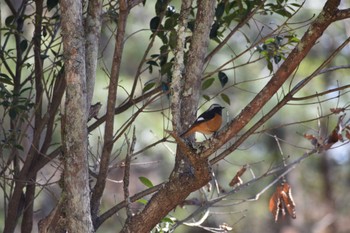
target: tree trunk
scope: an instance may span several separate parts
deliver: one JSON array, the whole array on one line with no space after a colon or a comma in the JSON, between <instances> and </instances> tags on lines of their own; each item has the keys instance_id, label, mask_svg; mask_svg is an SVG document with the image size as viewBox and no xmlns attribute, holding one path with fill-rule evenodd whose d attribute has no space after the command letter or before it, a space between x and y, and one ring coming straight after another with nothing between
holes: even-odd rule
<instances>
[{"instance_id":1,"label":"tree trunk","mask_svg":"<svg viewBox=\"0 0 350 233\"><path fill-rule=\"evenodd\" d=\"M63 122L64 172L63 178L64 184L62 197L67 198L64 204L67 232L82 232L86 233L93 232L93 228L90 211L90 194L88 174L87 147L87 120L86 93L85 44L82 14L82 2L73 0L62 0L60 3L62 15L62 33L64 50L66 90L65 111Z\"/></svg>"}]
</instances>

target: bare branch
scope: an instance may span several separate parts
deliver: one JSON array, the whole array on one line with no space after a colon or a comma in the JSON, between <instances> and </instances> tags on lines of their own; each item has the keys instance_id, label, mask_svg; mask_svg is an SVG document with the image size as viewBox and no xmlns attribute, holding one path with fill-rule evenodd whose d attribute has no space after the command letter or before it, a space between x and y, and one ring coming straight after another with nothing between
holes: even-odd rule
<instances>
[{"instance_id":1,"label":"bare branch","mask_svg":"<svg viewBox=\"0 0 350 233\"><path fill-rule=\"evenodd\" d=\"M342 10L338 10L335 17L336 17L336 20L340 20L350 18L350 9L346 9Z\"/></svg>"},{"instance_id":2,"label":"bare branch","mask_svg":"<svg viewBox=\"0 0 350 233\"><path fill-rule=\"evenodd\" d=\"M120 0L119 3L120 7L120 11L118 19L118 28L116 36L116 41L114 53L113 58L113 62L109 86L108 91L108 97L106 119L104 139L104 143L102 153L100 164L99 172L96 183L94 187L92 192L91 203L91 209L93 218L97 217L101 199L105 186L106 179L108 171L110 156L113 146L114 122L114 114L116 102L117 90L120 71L122 55L124 46L124 41L126 24L129 11L126 0ZM95 218L93 221L95 222Z\"/></svg>"},{"instance_id":3,"label":"bare branch","mask_svg":"<svg viewBox=\"0 0 350 233\"><path fill-rule=\"evenodd\" d=\"M124 194L124 198L127 204L126 209L127 214L127 218L133 217L132 216L131 207L130 207L129 188L130 168L130 160L133 153L135 144L136 142L135 128L134 126L133 133L132 142L130 143L127 137L127 135L125 135L127 144L128 145L127 152L125 160L124 172L123 185Z\"/></svg>"}]
</instances>

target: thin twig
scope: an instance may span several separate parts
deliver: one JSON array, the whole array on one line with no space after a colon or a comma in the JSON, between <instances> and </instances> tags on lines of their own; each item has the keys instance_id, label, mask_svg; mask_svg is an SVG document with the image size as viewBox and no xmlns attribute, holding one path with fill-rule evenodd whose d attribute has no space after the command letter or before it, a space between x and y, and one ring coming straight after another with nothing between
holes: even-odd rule
<instances>
[{"instance_id":1,"label":"thin twig","mask_svg":"<svg viewBox=\"0 0 350 233\"><path fill-rule=\"evenodd\" d=\"M130 205L129 191L129 187L130 169L130 160L133 153L135 144L136 143L135 126L133 129L133 135L131 144L126 134L125 135L125 139L128 147L125 159L124 174L123 182L124 198L127 204L126 208L127 216L128 218L132 216L132 213Z\"/></svg>"}]
</instances>

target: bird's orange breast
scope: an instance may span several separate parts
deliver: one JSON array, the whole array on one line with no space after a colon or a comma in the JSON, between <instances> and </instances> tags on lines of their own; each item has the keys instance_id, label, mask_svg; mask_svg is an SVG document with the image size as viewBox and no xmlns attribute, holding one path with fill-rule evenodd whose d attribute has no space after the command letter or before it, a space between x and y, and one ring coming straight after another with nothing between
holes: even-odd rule
<instances>
[{"instance_id":1,"label":"bird's orange breast","mask_svg":"<svg viewBox=\"0 0 350 233\"><path fill-rule=\"evenodd\" d=\"M194 124L185 135L186 136L188 136L196 132L199 132L205 134L211 134L217 131L220 127L222 123L222 118L219 114L215 114L215 116L211 119L207 121L204 121Z\"/></svg>"},{"instance_id":2,"label":"bird's orange breast","mask_svg":"<svg viewBox=\"0 0 350 233\"><path fill-rule=\"evenodd\" d=\"M198 127L197 130L199 132L206 134L210 134L216 132L220 127L222 123L222 118L219 114L215 114L214 118L213 118L208 121L204 122L201 124L199 125L202 127Z\"/></svg>"}]
</instances>

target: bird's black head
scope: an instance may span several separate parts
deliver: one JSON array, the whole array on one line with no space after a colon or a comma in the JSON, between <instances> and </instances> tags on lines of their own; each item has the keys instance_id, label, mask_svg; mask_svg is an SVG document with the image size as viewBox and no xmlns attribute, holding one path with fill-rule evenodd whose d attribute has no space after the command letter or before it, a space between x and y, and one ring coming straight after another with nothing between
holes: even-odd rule
<instances>
[{"instance_id":1,"label":"bird's black head","mask_svg":"<svg viewBox=\"0 0 350 233\"><path fill-rule=\"evenodd\" d=\"M212 104L208 110L209 111L213 111L213 112L218 114L221 115L222 115L222 109L224 109L224 107L223 107L218 104Z\"/></svg>"}]
</instances>

